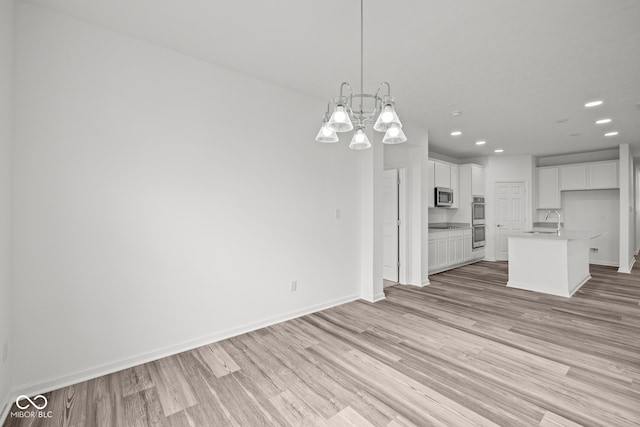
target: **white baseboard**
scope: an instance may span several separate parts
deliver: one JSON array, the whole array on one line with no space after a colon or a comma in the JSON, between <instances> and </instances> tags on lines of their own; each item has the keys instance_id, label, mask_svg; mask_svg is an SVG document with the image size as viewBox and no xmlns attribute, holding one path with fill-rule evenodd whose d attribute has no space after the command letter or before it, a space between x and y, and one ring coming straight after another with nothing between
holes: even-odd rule
<instances>
[{"instance_id":1,"label":"white baseboard","mask_svg":"<svg viewBox=\"0 0 640 427\"><path fill-rule=\"evenodd\" d=\"M448 266L433 270L428 272L429 275L439 273L450 270L460 267L473 264L485 260L481 258L475 258L460 263L448 265ZM427 277L427 283L425 284L429 284L428 278ZM424 286L424 282L423 280L423 284Z\"/></svg>"},{"instance_id":2,"label":"white baseboard","mask_svg":"<svg viewBox=\"0 0 640 427\"><path fill-rule=\"evenodd\" d=\"M583 285L589 281L592 277L591 275L588 275L585 279L577 285L574 289L570 291L570 295L568 296L573 296Z\"/></svg>"},{"instance_id":3,"label":"white baseboard","mask_svg":"<svg viewBox=\"0 0 640 427\"><path fill-rule=\"evenodd\" d=\"M222 331L209 336L202 337L142 354L92 368L53 378L42 381L20 385L13 388L11 394L14 398L20 395L31 396L48 392L126 369L216 342L289 320L350 302L362 298L357 294L332 300L255 322ZM383 292L380 299L384 299Z\"/></svg>"},{"instance_id":4,"label":"white baseboard","mask_svg":"<svg viewBox=\"0 0 640 427\"><path fill-rule=\"evenodd\" d=\"M589 262L589 264L596 265L606 266L613 267L619 267L619 263L615 262L603 261L597 261L593 262Z\"/></svg>"},{"instance_id":5,"label":"white baseboard","mask_svg":"<svg viewBox=\"0 0 640 427\"><path fill-rule=\"evenodd\" d=\"M580 281L573 289L557 289L557 292L547 292L538 290L535 286L527 283L520 283L509 280L507 283L507 287L520 289L529 291L536 292L568 298L572 296L576 292L586 283L591 279L591 275L588 275Z\"/></svg>"},{"instance_id":6,"label":"white baseboard","mask_svg":"<svg viewBox=\"0 0 640 427\"><path fill-rule=\"evenodd\" d=\"M384 292L372 296L374 297L370 299L368 298L361 298L369 302L374 303L384 300L386 298Z\"/></svg>"},{"instance_id":7,"label":"white baseboard","mask_svg":"<svg viewBox=\"0 0 640 427\"><path fill-rule=\"evenodd\" d=\"M401 284L406 286L423 287L429 285L430 283L428 279L427 277L427 279L419 281L418 283L414 283L410 282L402 284L401 282Z\"/></svg>"},{"instance_id":8,"label":"white baseboard","mask_svg":"<svg viewBox=\"0 0 640 427\"><path fill-rule=\"evenodd\" d=\"M630 274L634 265L636 260L635 257L632 257L629 265L626 269L622 266L619 267L618 272L623 273Z\"/></svg>"}]
</instances>

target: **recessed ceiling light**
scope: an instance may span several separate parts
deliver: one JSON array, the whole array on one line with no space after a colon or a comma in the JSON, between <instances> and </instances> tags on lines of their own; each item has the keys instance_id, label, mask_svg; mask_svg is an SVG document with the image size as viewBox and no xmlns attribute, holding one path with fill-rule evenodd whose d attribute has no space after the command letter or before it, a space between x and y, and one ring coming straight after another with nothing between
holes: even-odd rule
<instances>
[{"instance_id":1,"label":"recessed ceiling light","mask_svg":"<svg viewBox=\"0 0 640 427\"><path fill-rule=\"evenodd\" d=\"M502 149L497 149L493 151L496 153L501 153L505 151Z\"/></svg>"},{"instance_id":2,"label":"recessed ceiling light","mask_svg":"<svg viewBox=\"0 0 640 427\"><path fill-rule=\"evenodd\" d=\"M595 122L595 123L599 125L611 123L612 119L610 118L603 118L605 119L600 119Z\"/></svg>"},{"instance_id":3,"label":"recessed ceiling light","mask_svg":"<svg viewBox=\"0 0 640 427\"><path fill-rule=\"evenodd\" d=\"M564 123L568 122L569 119L567 118L564 118L556 120L556 123Z\"/></svg>"},{"instance_id":4,"label":"recessed ceiling light","mask_svg":"<svg viewBox=\"0 0 640 427\"><path fill-rule=\"evenodd\" d=\"M611 137L616 136L620 133L616 131L612 131L612 132L605 133L604 136L607 137Z\"/></svg>"},{"instance_id":5,"label":"recessed ceiling light","mask_svg":"<svg viewBox=\"0 0 640 427\"><path fill-rule=\"evenodd\" d=\"M452 110L451 114L453 117L457 117L461 115L462 113L461 111L457 110L453 111Z\"/></svg>"},{"instance_id":6,"label":"recessed ceiling light","mask_svg":"<svg viewBox=\"0 0 640 427\"><path fill-rule=\"evenodd\" d=\"M483 140L475 142L475 145L482 145L486 144L486 141Z\"/></svg>"},{"instance_id":7,"label":"recessed ceiling light","mask_svg":"<svg viewBox=\"0 0 640 427\"><path fill-rule=\"evenodd\" d=\"M603 101L601 100L593 100L595 101L591 101L584 104L585 107L588 108L599 106L603 104Z\"/></svg>"},{"instance_id":8,"label":"recessed ceiling light","mask_svg":"<svg viewBox=\"0 0 640 427\"><path fill-rule=\"evenodd\" d=\"M456 131L452 131L450 135L453 136L458 136L462 135L462 132L457 130Z\"/></svg>"}]
</instances>

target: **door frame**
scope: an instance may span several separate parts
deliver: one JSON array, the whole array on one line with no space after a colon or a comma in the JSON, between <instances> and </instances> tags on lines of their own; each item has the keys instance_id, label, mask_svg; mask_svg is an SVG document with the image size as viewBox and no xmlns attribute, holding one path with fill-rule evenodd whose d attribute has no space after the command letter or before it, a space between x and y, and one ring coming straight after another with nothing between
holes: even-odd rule
<instances>
[{"instance_id":1,"label":"door frame","mask_svg":"<svg viewBox=\"0 0 640 427\"><path fill-rule=\"evenodd\" d=\"M398 260L400 264L398 271L398 284L407 284L407 279L409 275L407 258L408 250L407 245L409 241L407 230L407 223L408 219L407 214L407 171L405 167L390 165L386 165L385 170L397 170L399 179L398 190L398 216L400 223L398 231Z\"/></svg>"},{"instance_id":2,"label":"door frame","mask_svg":"<svg viewBox=\"0 0 640 427\"><path fill-rule=\"evenodd\" d=\"M400 284L407 284L408 271L407 252L407 245L409 241L407 230L407 174L405 168L397 168L398 170L399 183L398 192L398 215L400 222L398 233L398 259L400 264L398 275Z\"/></svg>"},{"instance_id":3,"label":"door frame","mask_svg":"<svg viewBox=\"0 0 640 427\"><path fill-rule=\"evenodd\" d=\"M524 190L524 209L523 207L524 215L524 220L525 228L531 228L531 213L529 210L530 191L529 186L529 182L526 180L503 180L499 181L494 181L493 189L494 200L492 206L494 220L493 221L492 234L493 256L493 261L505 261L498 258L499 241L499 234L497 231L498 228L497 213L498 194L497 189L500 184L523 184ZM485 229L485 239L488 243L488 236Z\"/></svg>"},{"instance_id":4,"label":"door frame","mask_svg":"<svg viewBox=\"0 0 640 427\"><path fill-rule=\"evenodd\" d=\"M400 177L399 170L395 168L386 168L383 172L385 182L384 187L385 188L383 218L384 220L383 235L385 238L387 229L395 235L395 239L393 239L387 247L387 241L383 238L383 278L385 282L400 283L400 277L399 270L400 262L400 258L399 254L400 250L400 212L399 205L400 193L399 189ZM392 207L395 215L393 218L387 218L386 213L388 207ZM387 196L387 186L388 174L393 180L390 184L391 193ZM393 257L395 263L389 265L387 262L387 254ZM394 270L393 273L387 274L389 270ZM388 276L394 276L393 280L389 279ZM392 200L391 196L396 196Z\"/></svg>"}]
</instances>

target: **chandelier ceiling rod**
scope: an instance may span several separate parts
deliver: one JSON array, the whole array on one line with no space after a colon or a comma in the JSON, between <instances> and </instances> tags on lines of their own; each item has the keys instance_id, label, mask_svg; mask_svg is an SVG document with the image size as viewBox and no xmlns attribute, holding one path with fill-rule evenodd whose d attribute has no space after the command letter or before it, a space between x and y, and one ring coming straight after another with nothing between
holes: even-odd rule
<instances>
[{"instance_id":1,"label":"chandelier ceiling rod","mask_svg":"<svg viewBox=\"0 0 640 427\"><path fill-rule=\"evenodd\" d=\"M361 17L360 24L361 22L360 34L361 38L360 42L360 58L361 62L360 67L360 80L361 85L360 94L360 108L361 114L363 111L363 96L364 92L363 87L364 65L363 67L364 59L364 28L363 30L364 25L363 12L364 4L364 0L361 0Z\"/></svg>"}]
</instances>

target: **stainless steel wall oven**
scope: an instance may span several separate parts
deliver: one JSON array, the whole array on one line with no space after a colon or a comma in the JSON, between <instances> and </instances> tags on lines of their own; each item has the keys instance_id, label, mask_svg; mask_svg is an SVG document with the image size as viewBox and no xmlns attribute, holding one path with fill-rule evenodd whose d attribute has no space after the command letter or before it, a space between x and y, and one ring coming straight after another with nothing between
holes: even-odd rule
<instances>
[{"instance_id":1,"label":"stainless steel wall oven","mask_svg":"<svg viewBox=\"0 0 640 427\"><path fill-rule=\"evenodd\" d=\"M480 248L485 246L485 220L486 222L485 213L485 197L473 197L472 208L472 249Z\"/></svg>"}]
</instances>

